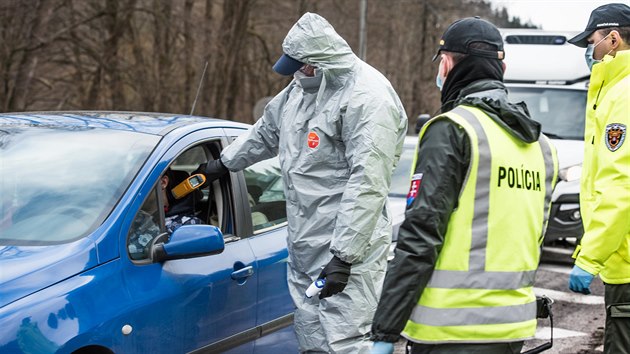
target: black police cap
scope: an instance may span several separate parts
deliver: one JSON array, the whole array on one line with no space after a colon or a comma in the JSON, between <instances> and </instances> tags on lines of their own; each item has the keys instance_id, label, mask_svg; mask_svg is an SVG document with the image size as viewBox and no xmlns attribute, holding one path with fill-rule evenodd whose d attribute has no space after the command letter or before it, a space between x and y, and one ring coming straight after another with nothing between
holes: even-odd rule
<instances>
[{"instance_id":1,"label":"black police cap","mask_svg":"<svg viewBox=\"0 0 630 354\"><path fill-rule=\"evenodd\" d=\"M582 32L568 41L570 43L580 47L587 47L588 43L588 37L594 32L601 29L613 27L621 27L630 26L630 8L628 5L620 3L614 3L601 6L592 11L586 29Z\"/></svg>"},{"instance_id":2,"label":"black police cap","mask_svg":"<svg viewBox=\"0 0 630 354\"><path fill-rule=\"evenodd\" d=\"M440 41L440 45L437 52L432 60L434 61L438 58L441 51L455 52L477 56L493 59L504 59L503 39L497 27L491 23L476 16L462 19L456 21L449 26L444 33ZM476 42L483 42L494 46L497 50L486 50L470 48L470 44Z\"/></svg>"}]
</instances>

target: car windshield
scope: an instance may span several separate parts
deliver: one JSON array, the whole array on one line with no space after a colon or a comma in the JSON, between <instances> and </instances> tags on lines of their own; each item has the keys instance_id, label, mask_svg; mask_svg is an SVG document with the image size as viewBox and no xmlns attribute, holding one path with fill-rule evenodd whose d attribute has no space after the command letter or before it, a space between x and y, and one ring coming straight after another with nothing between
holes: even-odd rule
<instances>
[{"instance_id":1,"label":"car windshield","mask_svg":"<svg viewBox=\"0 0 630 354\"><path fill-rule=\"evenodd\" d=\"M83 237L99 226L111 211L159 140L159 136L107 129L81 128L64 129L38 126L0 126L0 245L43 245L67 242Z\"/></svg>"},{"instance_id":2,"label":"car windshield","mask_svg":"<svg viewBox=\"0 0 630 354\"><path fill-rule=\"evenodd\" d=\"M406 144L403 149L399 162L393 173L390 192L389 191L389 196L394 197L406 197L409 191L410 185L411 167L414 157L415 145L410 144Z\"/></svg>"},{"instance_id":3,"label":"car windshield","mask_svg":"<svg viewBox=\"0 0 630 354\"><path fill-rule=\"evenodd\" d=\"M581 90L551 88L525 87L510 87L509 90L510 101L515 102L524 101L527 105L532 118L541 123L543 132L551 138L556 139L584 140L585 113L587 90Z\"/></svg>"}]
</instances>

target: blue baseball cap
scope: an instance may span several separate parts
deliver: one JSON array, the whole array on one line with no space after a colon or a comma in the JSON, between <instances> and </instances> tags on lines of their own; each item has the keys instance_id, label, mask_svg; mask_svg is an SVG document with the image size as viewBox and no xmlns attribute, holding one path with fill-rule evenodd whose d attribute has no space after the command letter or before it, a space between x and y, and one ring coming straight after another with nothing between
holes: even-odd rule
<instances>
[{"instance_id":1,"label":"blue baseball cap","mask_svg":"<svg viewBox=\"0 0 630 354\"><path fill-rule=\"evenodd\" d=\"M277 61L273 66L273 70L279 74L287 76L292 75L304 65L304 63L294 59L284 53Z\"/></svg>"}]
</instances>

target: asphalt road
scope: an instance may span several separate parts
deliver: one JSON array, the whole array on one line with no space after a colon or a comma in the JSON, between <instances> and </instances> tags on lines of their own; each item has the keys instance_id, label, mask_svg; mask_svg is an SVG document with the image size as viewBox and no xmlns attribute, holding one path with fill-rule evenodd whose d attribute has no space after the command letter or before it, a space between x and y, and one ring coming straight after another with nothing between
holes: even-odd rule
<instances>
[{"instance_id":1,"label":"asphalt road","mask_svg":"<svg viewBox=\"0 0 630 354\"><path fill-rule=\"evenodd\" d=\"M556 250L556 252L546 252L536 276L535 291L537 295L546 295L554 300L553 309L554 322L553 335L553 347L542 353L549 354L594 354L603 353L603 338L605 319L604 296L604 285L598 277L594 280L591 287L592 295L575 294L568 289L568 278L572 265L568 250ZM527 341L523 350L530 349L548 341L550 333L549 319L538 320L538 326L535 339ZM405 341L401 341L396 344L395 354L405 354Z\"/></svg>"}]
</instances>

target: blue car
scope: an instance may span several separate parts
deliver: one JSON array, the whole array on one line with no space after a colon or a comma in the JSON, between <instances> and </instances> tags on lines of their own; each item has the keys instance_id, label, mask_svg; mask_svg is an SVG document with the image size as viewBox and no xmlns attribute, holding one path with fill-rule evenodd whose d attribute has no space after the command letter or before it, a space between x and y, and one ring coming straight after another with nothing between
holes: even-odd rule
<instances>
[{"instance_id":1,"label":"blue car","mask_svg":"<svg viewBox=\"0 0 630 354\"><path fill-rule=\"evenodd\" d=\"M278 189L280 172L277 159L263 161L239 173L232 173L188 191L193 198L192 211L198 223L179 227L170 234L166 228L165 200L161 178L168 172L187 180L201 164L218 157L222 148L247 129L248 125L209 118L146 113L89 112L0 113L0 353L265 353L298 352L292 323L294 306L289 294L286 277L287 259L287 227L284 195Z\"/></svg>"}]
</instances>

